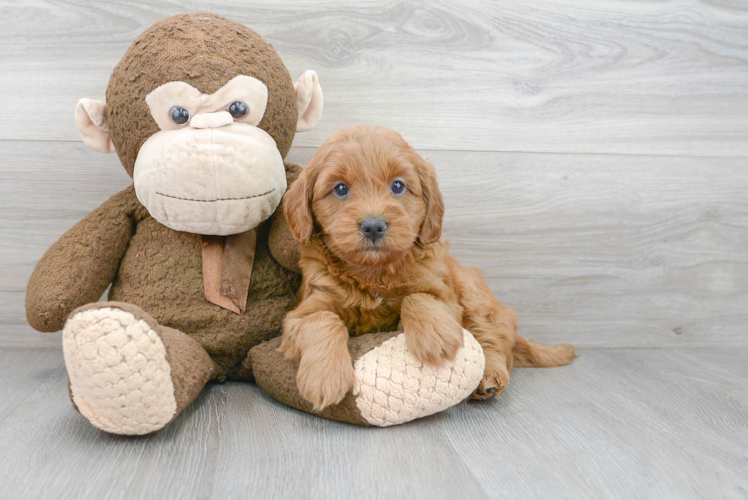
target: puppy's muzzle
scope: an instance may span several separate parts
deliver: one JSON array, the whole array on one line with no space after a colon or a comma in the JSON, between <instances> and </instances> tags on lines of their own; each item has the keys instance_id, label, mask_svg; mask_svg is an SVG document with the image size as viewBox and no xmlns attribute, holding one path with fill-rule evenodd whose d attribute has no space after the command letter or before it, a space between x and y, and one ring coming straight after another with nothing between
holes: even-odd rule
<instances>
[{"instance_id":1,"label":"puppy's muzzle","mask_svg":"<svg viewBox=\"0 0 748 500\"><path fill-rule=\"evenodd\" d=\"M364 236L369 239L374 243L379 239L384 236L387 230L387 224L385 220L380 217L368 216L360 223L360 229Z\"/></svg>"}]
</instances>

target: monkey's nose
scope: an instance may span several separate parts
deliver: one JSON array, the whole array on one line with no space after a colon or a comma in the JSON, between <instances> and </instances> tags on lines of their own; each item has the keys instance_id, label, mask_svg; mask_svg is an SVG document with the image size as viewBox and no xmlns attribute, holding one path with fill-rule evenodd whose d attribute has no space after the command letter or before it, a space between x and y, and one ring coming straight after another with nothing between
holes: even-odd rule
<instances>
[{"instance_id":1,"label":"monkey's nose","mask_svg":"<svg viewBox=\"0 0 748 500\"><path fill-rule=\"evenodd\" d=\"M387 229L387 224L385 220L380 217L369 216L360 224L360 228L365 237L369 239L373 242L375 242L385 234Z\"/></svg>"},{"instance_id":2,"label":"monkey's nose","mask_svg":"<svg viewBox=\"0 0 748 500\"><path fill-rule=\"evenodd\" d=\"M219 111L221 112L205 113L201 113L194 115L190 121L190 127L200 129L209 128L218 128L233 123L233 118L228 111Z\"/></svg>"}]
</instances>

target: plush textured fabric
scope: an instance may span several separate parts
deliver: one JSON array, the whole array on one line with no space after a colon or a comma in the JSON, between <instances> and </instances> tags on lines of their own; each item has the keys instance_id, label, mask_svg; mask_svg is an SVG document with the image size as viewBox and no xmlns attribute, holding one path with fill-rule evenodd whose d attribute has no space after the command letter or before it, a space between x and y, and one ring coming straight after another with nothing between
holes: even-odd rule
<instances>
[{"instance_id":1,"label":"plush textured fabric","mask_svg":"<svg viewBox=\"0 0 748 500\"><path fill-rule=\"evenodd\" d=\"M278 351L282 339L276 338L255 347L250 351L254 377L259 386L273 398L288 406L326 418L358 425L383 427L402 423L433 414L448 408L468 397L481 381L486 363L482 348L469 332L463 330L465 346L458 351L453 363L441 368L422 365L406 348L404 335L396 332L363 334L349 339L348 344L357 380L354 389L339 403L319 411L313 410L313 405L299 394L296 378L298 366Z\"/></svg>"},{"instance_id":2,"label":"plush textured fabric","mask_svg":"<svg viewBox=\"0 0 748 500\"><path fill-rule=\"evenodd\" d=\"M170 228L156 220L138 198L134 185L116 194L65 233L40 259L27 285L26 312L30 326L42 331L60 331L68 318L66 342L70 350L69 367L71 400L93 424L110 432L136 434L158 430L192 402L208 380L252 379L249 348L279 335L285 314L294 306L301 279L291 259L299 253L287 226L276 221L284 215L273 211L287 185L297 178L300 167L283 162L294 136L298 118L296 96L290 75L273 48L263 38L244 26L213 14L185 14L162 20L143 32L127 51L109 79L106 104L84 100L78 105L77 120L82 122L82 136L108 132L126 171L132 176L142 146L159 130L146 101L146 95L168 82L181 82L195 89L196 100L204 104L217 92L226 99L233 98L234 86L224 87L231 79L245 92L242 75L257 79L267 90L267 105L255 131L264 137L265 146L275 152L272 166L265 156L243 168L224 168L226 185L235 186L267 174L247 167L268 167L278 179L277 200L270 208L242 207L256 216L254 258L244 305L245 275L241 280L222 262L220 285L242 305L239 315L206 300L203 281L202 238L198 227L186 232ZM196 122L195 130L227 119L223 110ZM204 184L203 179L188 176L167 178L166 184ZM230 163L247 156L243 151L231 151L231 141L226 141L226 162ZM253 127L250 122L207 130L216 140L231 127ZM95 303L110 283L109 303ZM217 153L202 158L215 168ZM272 257L270 248L284 259L283 266ZM252 227L226 233L227 239ZM246 265L228 262L229 267L248 269ZM149 398L160 402L154 408L146 405ZM133 421L137 414L145 415L146 422ZM173 163L184 166L179 157Z\"/></svg>"},{"instance_id":3,"label":"plush textured fabric","mask_svg":"<svg viewBox=\"0 0 748 500\"><path fill-rule=\"evenodd\" d=\"M152 117L145 99L146 95L163 84L174 81L183 81L205 94L213 94L237 75L247 75L262 81L268 88L269 96L267 107L259 127L264 130L275 140L282 157L286 156L293 140L298 118L295 93L290 74L271 45L249 28L216 15L203 13L178 15L157 22L141 34L132 44L112 73L106 93L109 114L108 125L116 150L128 174L132 175L137 154L145 140L160 129Z\"/></svg>"},{"instance_id":4,"label":"plush textured fabric","mask_svg":"<svg viewBox=\"0 0 748 500\"><path fill-rule=\"evenodd\" d=\"M171 368L171 375L174 388L174 394L177 405L177 409L173 419L177 417L199 394L214 372L215 366L211 359L200 345L189 336L177 330L162 326L157 330L166 348L167 358Z\"/></svg>"},{"instance_id":5,"label":"plush textured fabric","mask_svg":"<svg viewBox=\"0 0 748 500\"><path fill-rule=\"evenodd\" d=\"M308 69L297 81L294 85L297 101L297 111L299 116L296 131L301 132L307 131L314 127L320 118L323 106L323 97L316 72Z\"/></svg>"},{"instance_id":6,"label":"plush textured fabric","mask_svg":"<svg viewBox=\"0 0 748 500\"><path fill-rule=\"evenodd\" d=\"M108 131L106 106L105 102L84 98L80 99L76 107L75 116L76 126L84 142L87 146L95 151L107 154L111 154L116 152Z\"/></svg>"},{"instance_id":7,"label":"plush textured fabric","mask_svg":"<svg viewBox=\"0 0 748 500\"><path fill-rule=\"evenodd\" d=\"M178 130L160 131L149 138L140 150L133 172L134 185L138 198L156 220L175 230L208 235L230 235L244 232L255 227L273 214L287 188L283 159L277 149L272 137L262 130L250 125L232 123L224 127L200 129L191 126Z\"/></svg>"},{"instance_id":8,"label":"plush textured fabric","mask_svg":"<svg viewBox=\"0 0 748 500\"><path fill-rule=\"evenodd\" d=\"M189 113L191 118L189 124L194 127L201 128L208 126L221 126L220 123L207 123L214 119L215 115L224 115L226 124L234 122L234 118L226 111L216 112L228 103L239 101L248 105L248 111L245 117L236 119L236 123L242 123L257 126L261 121L267 106L268 94L267 86L255 78L245 75L240 75L235 77L214 94L204 94L187 83L179 81L167 83L157 88L146 96L146 102L151 110L151 115L162 130L175 130L183 127L171 121L170 112L172 107L177 106L185 108Z\"/></svg>"},{"instance_id":9,"label":"plush textured fabric","mask_svg":"<svg viewBox=\"0 0 748 500\"><path fill-rule=\"evenodd\" d=\"M74 402L81 413L97 428L117 434L145 434L161 428L173 419L177 412L177 403L165 346L156 330L144 320L118 308L100 307L74 312L63 331L63 348Z\"/></svg>"},{"instance_id":10,"label":"plush textured fabric","mask_svg":"<svg viewBox=\"0 0 748 500\"><path fill-rule=\"evenodd\" d=\"M336 405L330 406L319 412L313 411L313 405L300 395L296 381L296 374L298 366L277 350L281 342L281 338L276 338L252 348L250 352L251 361L254 377L258 385L273 398L288 406L329 419L365 426L372 425L362 417L353 394L349 392L341 402ZM393 337L398 333L373 333L350 338L348 343L349 351L354 362L362 356L387 340Z\"/></svg>"},{"instance_id":11,"label":"plush textured fabric","mask_svg":"<svg viewBox=\"0 0 748 500\"><path fill-rule=\"evenodd\" d=\"M446 409L467 398L481 382L486 364L482 347L470 333L463 329L464 346L456 353L454 361L443 367L425 366L408 350L404 333L390 339L365 354L353 363L357 381L353 392L358 410L362 417L372 425L383 427L402 423L433 414Z\"/></svg>"},{"instance_id":12,"label":"plush textured fabric","mask_svg":"<svg viewBox=\"0 0 748 500\"><path fill-rule=\"evenodd\" d=\"M121 434L144 434L161 428L172 420L193 401L208 380L214 369L214 364L208 355L193 339L181 332L159 325L155 319L134 305L120 302L105 302L86 305L73 311L63 333L64 352L70 380L69 392L75 408L83 414L97 427L106 431Z\"/></svg>"},{"instance_id":13,"label":"plush textured fabric","mask_svg":"<svg viewBox=\"0 0 748 500\"><path fill-rule=\"evenodd\" d=\"M136 214L136 230L123 257L109 293L110 300L122 301L137 305L150 314L161 324L188 333L199 342L213 358L217 365L215 377L221 379L232 376L235 367L243 361L251 347L279 334L283 317L293 305L301 277L284 268L271 257L267 244L268 221L258 226L256 250L245 311L239 315L205 300L202 274L202 241L200 235L174 231L160 224L143 210Z\"/></svg>"},{"instance_id":14,"label":"plush textured fabric","mask_svg":"<svg viewBox=\"0 0 748 500\"><path fill-rule=\"evenodd\" d=\"M279 334L283 317L293 307L301 276L285 268L273 259L268 248L268 235L271 219L257 227L257 245L245 312L238 315L205 300L202 276L202 243L200 235L171 230L154 220L138 201L132 186L115 195L77 224L50 248L38 263L29 282L26 300L28 320L33 327L42 331L58 331L73 309L97 300L111 281L109 299L137 305L156 319L160 324L188 333L203 346L216 362L217 368L212 377L222 380L240 371L250 348ZM247 379L252 375L245 367L240 378ZM291 241L290 235L281 239L284 243ZM300 167L290 165L292 173Z\"/></svg>"},{"instance_id":15,"label":"plush textured fabric","mask_svg":"<svg viewBox=\"0 0 748 500\"><path fill-rule=\"evenodd\" d=\"M134 230L135 214L146 215L135 195L134 190L132 186L116 194L76 224L48 249L37 264L29 280L25 299L27 320L32 327L39 331L52 332L61 330L68 315L77 307L98 300L114 278Z\"/></svg>"}]
</instances>

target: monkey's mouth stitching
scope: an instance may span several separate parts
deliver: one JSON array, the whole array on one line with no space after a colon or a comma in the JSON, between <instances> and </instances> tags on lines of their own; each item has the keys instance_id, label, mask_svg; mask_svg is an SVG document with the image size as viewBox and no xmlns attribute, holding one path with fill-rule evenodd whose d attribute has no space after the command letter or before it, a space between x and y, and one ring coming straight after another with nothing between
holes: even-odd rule
<instances>
[{"instance_id":1,"label":"monkey's mouth stitching","mask_svg":"<svg viewBox=\"0 0 748 500\"><path fill-rule=\"evenodd\" d=\"M274 188L261 194L260 194L237 198L222 198L210 200L193 199L180 197L175 196L166 194L159 192L155 193L164 197L176 199L185 201L202 202L211 203L209 202L228 201L245 200L264 196L269 194L276 190Z\"/></svg>"}]
</instances>

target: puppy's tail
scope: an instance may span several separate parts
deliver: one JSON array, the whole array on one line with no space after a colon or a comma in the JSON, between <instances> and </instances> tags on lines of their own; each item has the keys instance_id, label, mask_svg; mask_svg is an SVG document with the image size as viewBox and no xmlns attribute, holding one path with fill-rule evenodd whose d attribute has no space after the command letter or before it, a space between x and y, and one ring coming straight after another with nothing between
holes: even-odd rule
<instances>
[{"instance_id":1,"label":"puppy's tail","mask_svg":"<svg viewBox=\"0 0 748 500\"><path fill-rule=\"evenodd\" d=\"M518 336L512 351L515 367L553 367L571 363L576 356L574 347L568 344L544 345Z\"/></svg>"}]
</instances>

